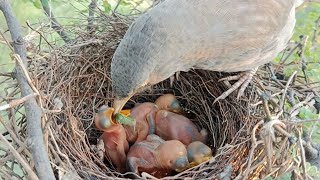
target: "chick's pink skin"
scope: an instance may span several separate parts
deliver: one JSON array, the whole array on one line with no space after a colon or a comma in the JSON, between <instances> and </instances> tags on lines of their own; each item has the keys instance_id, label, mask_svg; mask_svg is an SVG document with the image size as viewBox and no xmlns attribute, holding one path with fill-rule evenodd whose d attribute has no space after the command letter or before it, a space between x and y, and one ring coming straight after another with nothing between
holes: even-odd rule
<instances>
[{"instance_id":1,"label":"chick's pink skin","mask_svg":"<svg viewBox=\"0 0 320 180\"><path fill-rule=\"evenodd\" d=\"M160 96L155 102L159 109L166 110L177 113L181 114L183 110L182 109L179 103L179 102L173 94L165 94L161 96Z\"/></svg>"},{"instance_id":2,"label":"chick's pink skin","mask_svg":"<svg viewBox=\"0 0 320 180\"><path fill-rule=\"evenodd\" d=\"M132 172L139 174L142 172L146 172L158 178L164 177L168 175L175 169L174 162L179 158L185 158L185 163L186 161L185 168L188 164L186 147L180 142L176 140L170 141L165 141L159 137L155 135L149 135L146 140L136 143L131 147L128 153L127 158L127 169Z\"/></svg>"},{"instance_id":3,"label":"chick's pink skin","mask_svg":"<svg viewBox=\"0 0 320 180\"><path fill-rule=\"evenodd\" d=\"M129 149L129 145L127 140L126 138L126 134L125 130L123 126L119 124L115 124L111 122L111 121L113 110L107 107L104 107L95 117L95 125L99 130L103 131L103 133L100 137L104 142L105 151L105 155L110 158L110 159L121 173L125 171L126 155ZM106 127L102 127L101 124L108 124L108 126ZM110 123L104 123L108 121Z\"/></svg>"},{"instance_id":4,"label":"chick's pink skin","mask_svg":"<svg viewBox=\"0 0 320 180\"><path fill-rule=\"evenodd\" d=\"M105 153L111 160L116 166L117 168L120 172L124 172L126 167L125 168L126 158L126 153L127 153L129 149L129 145L126 139L126 134L124 129L122 125L113 125L113 126L108 129L109 130L104 131L101 137L103 139L105 148Z\"/></svg>"},{"instance_id":5,"label":"chick's pink skin","mask_svg":"<svg viewBox=\"0 0 320 180\"><path fill-rule=\"evenodd\" d=\"M156 134L165 140L178 140L182 142L183 144L188 145L192 142L197 141L205 142L206 138L206 131L202 129L201 134L198 130L194 123L193 123L187 118L183 116L169 111L164 110L160 110L156 113L155 120L155 134Z\"/></svg>"},{"instance_id":6,"label":"chick's pink skin","mask_svg":"<svg viewBox=\"0 0 320 180\"><path fill-rule=\"evenodd\" d=\"M135 106L131 111L130 116L136 120L136 124L135 127L129 126L124 126L126 130L127 138L128 142L130 143L139 142L146 139L147 136L149 132L149 125L148 121L150 121L154 122L154 118L155 114L158 110L157 106L153 103L147 102Z\"/></svg>"}]
</instances>

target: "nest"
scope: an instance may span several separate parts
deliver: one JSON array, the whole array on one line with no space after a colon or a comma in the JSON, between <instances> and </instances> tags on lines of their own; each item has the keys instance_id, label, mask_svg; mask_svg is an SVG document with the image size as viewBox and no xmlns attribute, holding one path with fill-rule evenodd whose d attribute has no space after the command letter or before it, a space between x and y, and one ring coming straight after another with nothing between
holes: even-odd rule
<instances>
[{"instance_id":1,"label":"nest","mask_svg":"<svg viewBox=\"0 0 320 180\"><path fill-rule=\"evenodd\" d=\"M128 103L126 108L131 108L135 103L149 101L153 102L156 98L165 93L174 93L188 114L187 116L199 127L207 129L209 133L209 144L212 149L214 158L209 161L164 179L180 179L184 178L201 179L247 179L262 178L268 176L277 177L289 172L294 172L295 177L302 178L306 176L301 136L301 125L298 121L297 115L301 107L307 105L311 106L315 92L309 86L299 82L299 77L294 74L290 77L284 77L281 65L270 65L260 68L254 79L242 98L238 101L233 93L224 100L213 103L216 98L229 88L229 83L218 82L219 79L230 74L199 70L192 70L188 72L181 72L172 84L166 80L141 93L135 95ZM134 18L116 15L110 16L100 16L99 24L93 34L76 26L69 28L78 33L76 40L61 47L52 46L49 51L40 49L36 46L29 46L29 56L32 60L29 65L29 72L35 88L41 93L40 104L45 114L43 118L44 132L48 150L48 154L57 178L61 179L69 177L87 179L95 179L126 178L129 173L124 174L118 173L109 161L99 157L97 140L102 133L94 127L93 118L98 108L103 105L112 103L113 97L111 86L110 65L113 54L126 30ZM22 130L15 133L20 137L25 139L24 115L18 125ZM27 154L23 154L29 161L31 167L33 167L33 162ZM284 108L284 103L293 103L289 108ZM149 175L144 173L141 178L153 178ZM294 93L294 102L289 94ZM275 76L284 78L276 81ZM46 33L46 27L41 30ZM13 96L9 92L6 96Z\"/></svg>"}]
</instances>

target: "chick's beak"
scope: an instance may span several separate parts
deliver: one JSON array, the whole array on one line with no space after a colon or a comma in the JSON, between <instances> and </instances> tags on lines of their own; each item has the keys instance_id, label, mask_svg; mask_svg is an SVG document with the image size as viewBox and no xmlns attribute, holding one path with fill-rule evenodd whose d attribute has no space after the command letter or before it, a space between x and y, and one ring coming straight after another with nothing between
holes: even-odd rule
<instances>
[{"instance_id":1,"label":"chick's beak","mask_svg":"<svg viewBox=\"0 0 320 180\"><path fill-rule=\"evenodd\" d=\"M127 102L132 96L127 96L129 97L121 98L116 98L114 99L113 108L115 109L114 114L119 113Z\"/></svg>"},{"instance_id":2,"label":"chick's beak","mask_svg":"<svg viewBox=\"0 0 320 180\"><path fill-rule=\"evenodd\" d=\"M178 157L175 162L175 169L177 172L181 172L187 168L189 164L187 157Z\"/></svg>"}]
</instances>

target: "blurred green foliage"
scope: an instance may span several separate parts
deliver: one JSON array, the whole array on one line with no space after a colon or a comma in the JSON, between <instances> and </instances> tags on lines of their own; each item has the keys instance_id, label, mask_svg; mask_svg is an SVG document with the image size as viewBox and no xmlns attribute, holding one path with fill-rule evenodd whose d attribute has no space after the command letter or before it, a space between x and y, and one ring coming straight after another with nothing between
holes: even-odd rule
<instances>
[{"instance_id":1,"label":"blurred green foliage","mask_svg":"<svg viewBox=\"0 0 320 180\"><path fill-rule=\"evenodd\" d=\"M320 15L320 4L313 3L300 10L296 14L296 25L294 34L292 40L296 41L300 40L299 36L304 35L309 37L306 45L304 54L307 65L306 73L312 82L320 81L320 46L320 28L316 26L316 21ZM287 65L291 62L295 62L295 64L285 66L285 75L290 76L294 71L298 71L299 75L304 76L303 72L301 70L300 58L297 54L293 54L286 62ZM317 42L318 47L312 47L312 43L314 36L314 31L318 28L318 34L314 42ZM283 54L280 54L275 60L274 62L279 62Z\"/></svg>"},{"instance_id":2,"label":"blurred green foliage","mask_svg":"<svg viewBox=\"0 0 320 180\"><path fill-rule=\"evenodd\" d=\"M40 0L19 0L17 1L11 1L12 8L19 22L22 27L22 31L24 36L31 32L28 27L26 23L27 22L35 27L42 25L49 22L42 9ZM88 6L90 2L89 0L42 0L49 2L50 5L54 14L58 20L62 25L67 26L77 22L79 20L85 17L79 17L79 14L86 15L88 14ZM112 13L116 7L118 13L127 15L133 13L143 10L150 6L150 2L143 0L123 0L118 4L118 0L97 0L98 8L104 11L108 14ZM11 71L14 65L11 61L9 56L10 52L9 48L5 44L0 43L0 47L1 51L0 56L0 71L3 72ZM0 13L0 31L5 33L8 40L10 37L5 21L4 17L2 13ZM47 38L52 42L56 43L61 44L63 43L60 38L57 34L50 34ZM35 43L36 41L39 39L35 39ZM133 8L137 6L137 8Z\"/></svg>"},{"instance_id":3,"label":"blurred green foliage","mask_svg":"<svg viewBox=\"0 0 320 180\"><path fill-rule=\"evenodd\" d=\"M292 40L296 41L300 41L300 35L308 36L304 53L304 59L306 66L305 72L310 82L320 82L320 30L319 23L317 26L316 22L320 17L320 4L312 3L302 9L296 13L296 25L294 34ZM297 71L299 76L304 76L302 69L301 59L296 52L286 62L284 68L286 77L291 76L294 71ZM316 119L319 117L315 108L306 106L301 109L299 113L299 118L304 119ZM307 123L303 125L305 125L306 131L310 132L313 128L313 132L312 136L315 143L320 143L320 123ZM280 53L278 57L273 62L278 63L282 57L282 53ZM287 102L287 108L291 108ZM317 30L317 34L315 37L315 30Z\"/></svg>"}]
</instances>

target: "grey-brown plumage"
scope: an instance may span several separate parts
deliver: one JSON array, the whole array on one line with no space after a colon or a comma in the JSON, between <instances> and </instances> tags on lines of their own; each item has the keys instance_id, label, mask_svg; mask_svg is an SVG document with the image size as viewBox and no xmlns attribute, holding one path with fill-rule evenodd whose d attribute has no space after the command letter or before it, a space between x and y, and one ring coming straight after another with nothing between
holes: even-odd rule
<instances>
[{"instance_id":1,"label":"grey-brown plumage","mask_svg":"<svg viewBox=\"0 0 320 180\"><path fill-rule=\"evenodd\" d=\"M295 22L295 7L301 3L295 0L181 0L165 0L146 13L142 15L131 25L116 51L111 66L111 74L113 82L113 88L116 98L120 99L131 96L145 86L155 84L168 78L178 71L187 71L191 69L204 69L208 70L229 72L246 71L253 69L270 61L284 48L292 35Z\"/></svg>"}]
</instances>

